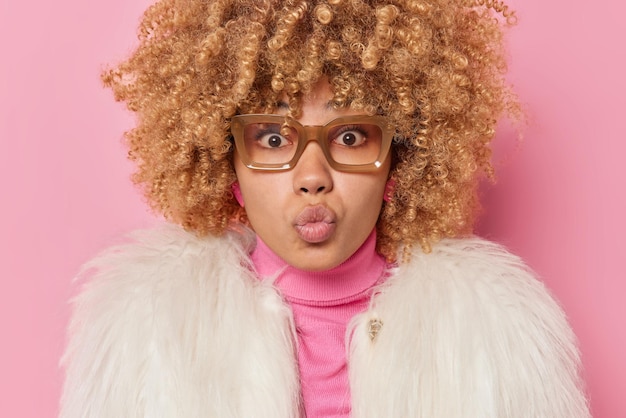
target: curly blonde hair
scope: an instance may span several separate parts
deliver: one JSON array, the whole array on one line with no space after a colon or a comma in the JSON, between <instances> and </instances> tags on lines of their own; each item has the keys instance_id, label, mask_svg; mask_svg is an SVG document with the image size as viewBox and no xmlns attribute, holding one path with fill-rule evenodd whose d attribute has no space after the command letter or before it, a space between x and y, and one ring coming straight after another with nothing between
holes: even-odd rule
<instances>
[{"instance_id":1,"label":"curly blonde hair","mask_svg":"<svg viewBox=\"0 0 626 418\"><path fill-rule=\"evenodd\" d=\"M146 11L139 30L140 45L128 60L102 74L105 84L113 89L115 97L138 115L137 127L126 133L130 158L139 164L133 180L142 186L153 208L169 219L199 234L221 234L233 221L246 222L245 212L234 199L230 186L237 180L232 164L233 146L230 136L230 118L237 113L271 113L282 96L288 98L291 114L298 115L302 98L321 77L327 77L334 93L333 104L338 108L348 106L368 113L386 115L396 127L391 173L395 188L391 201L385 203L378 222L378 251L392 261L400 247L408 248L417 242L426 252L436 240L471 232L478 204L477 173L492 175L489 146L497 120L502 113L515 113L516 103L503 77L506 67L502 47L502 27L516 18L502 2L486 0L161 0Z\"/></svg>"}]
</instances>

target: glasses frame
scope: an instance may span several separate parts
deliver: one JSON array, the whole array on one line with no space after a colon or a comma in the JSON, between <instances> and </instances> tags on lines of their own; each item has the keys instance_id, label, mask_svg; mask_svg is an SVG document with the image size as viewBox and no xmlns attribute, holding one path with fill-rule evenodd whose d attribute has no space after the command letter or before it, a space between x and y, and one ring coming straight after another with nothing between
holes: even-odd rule
<instances>
[{"instance_id":1,"label":"glasses frame","mask_svg":"<svg viewBox=\"0 0 626 418\"><path fill-rule=\"evenodd\" d=\"M309 142L316 141L319 145L329 165L336 170L346 172L370 172L378 170L383 164L389 153L395 130L389 123L386 117L378 115L371 116L365 115L354 115L338 117L323 125L303 125L291 117L271 114L245 114L232 117L230 130L234 139L237 152L240 159L246 167L256 170L273 171L282 171L294 168L299 160ZM337 126L348 124L369 124L378 126L381 130L382 135L380 152L376 160L371 163L354 165L339 163L331 157L328 141L326 141L329 130ZM266 164L253 161L248 154L245 146L244 131L246 126L254 123L262 123L283 124L296 129L299 138L305 139L298 141L296 150L291 160L282 164Z\"/></svg>"}]
</instances>

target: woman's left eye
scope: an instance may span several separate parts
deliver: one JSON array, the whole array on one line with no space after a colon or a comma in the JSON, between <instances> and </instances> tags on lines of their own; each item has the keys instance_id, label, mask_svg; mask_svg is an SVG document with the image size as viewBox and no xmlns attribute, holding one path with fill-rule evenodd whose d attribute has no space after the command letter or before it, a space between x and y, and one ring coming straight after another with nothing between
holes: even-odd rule
<instances>
[{"instance_id":1,"label":"woman's left eye","mask_svg":"<svg viewBox=\"0 0 626 418\"><path fill-rule=\"evenodd\" d=\"M361 131L353 129L340 132L333 140L332 142L342 146L351 147L355 147L363 144L366 140L366 136Z\"/></svg>"}]
</instances>

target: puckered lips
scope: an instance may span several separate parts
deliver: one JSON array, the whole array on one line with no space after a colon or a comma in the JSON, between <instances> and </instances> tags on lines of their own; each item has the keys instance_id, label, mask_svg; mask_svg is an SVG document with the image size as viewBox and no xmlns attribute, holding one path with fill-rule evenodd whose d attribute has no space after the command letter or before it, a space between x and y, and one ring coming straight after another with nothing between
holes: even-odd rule
<instances>
[{"instance_id":1,"label":"puckered lips","mask_svg":"<svg viewBox=\"0 0 626 418\"><path fill-rule=\"evenodd\" d=\"M295 229L301 239L309 243L320 243L330 238L336 227L336 215L329 209L322 205L318 205L305 208L296 218L294 224Z\"/></svg>"}]
</instances>

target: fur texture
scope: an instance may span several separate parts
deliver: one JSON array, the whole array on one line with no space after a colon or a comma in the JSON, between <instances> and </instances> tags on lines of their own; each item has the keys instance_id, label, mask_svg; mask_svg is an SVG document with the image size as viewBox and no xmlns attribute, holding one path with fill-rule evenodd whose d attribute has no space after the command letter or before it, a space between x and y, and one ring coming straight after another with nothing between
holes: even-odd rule
<instances>
[{"instance_id":1,"label":"fur texture","mask_svg":"<svg viewBox=\"0 0 626 418\"><path fill-rule=\"evenodd\" d=\"M291 313L271 284L257 280L249 269L247 237L234 233L223 238L198 238L172 226L136 234L135 241L109 250L88 265L86 273L94 271L74 305L75 311L70 327L70 342L63 360L67 372L60 417L300 417L299 386ZM433 248L432 254L415 253L411 262L396 269L374 297L369 310L354 319L350 332L349 366L354 417L408 417L441 418L471 417L548 418L589 418L578 372L579 360L574 338L562 311L522 263L497 245L478 239L444 241ZM375 318L384 324L373 340L369 337L370 323Z\"/></svg>"},{"instance_id":2,"label":"fur texture","mask_svg":"<svg viewBox=\"0 0 626 418\"><path fill-rule=\"evenodd\" d=\"M391 417L456 418L466 417L565 418L586 418L589 414L579 377L579 358L574 336L569 327L563 312L520 260L497 245L477 238L461 240L446 240L434 247L432 254L414 253L410 264L400 267L373 299L371 309L353 321L350 367L354 417ZM383 324L374 341L367 337L369 322L376 318Z\"/></svg>"},{"instance_id":3,"label":"fur texture","mask_svg":"<svg viewBox=\"0 0 626 418\"><path fill-rule=\"evenodd\" d=\"M200 240L173 226L157 231L147 231L135 235L136 243L113 248L90 263L86 268L98 270L75 301L75 312L70 327L71 340L63 361L68 369L60 417L105 417L109 418L136 417L292 417L297 415L299 400L299 384L293 343L290 312L274 289L256 279L243 262L247 257L239 237Z\"/></svg>"}]
</instances>

